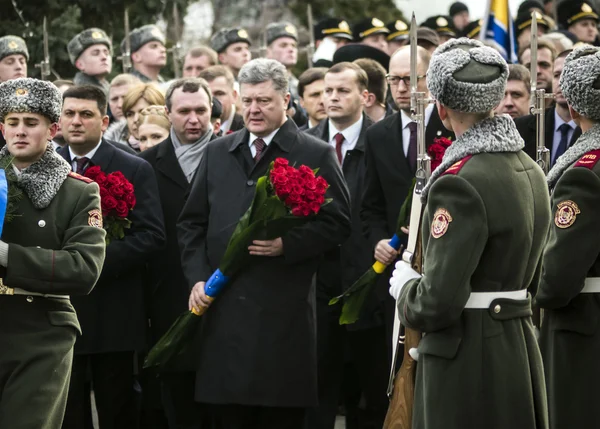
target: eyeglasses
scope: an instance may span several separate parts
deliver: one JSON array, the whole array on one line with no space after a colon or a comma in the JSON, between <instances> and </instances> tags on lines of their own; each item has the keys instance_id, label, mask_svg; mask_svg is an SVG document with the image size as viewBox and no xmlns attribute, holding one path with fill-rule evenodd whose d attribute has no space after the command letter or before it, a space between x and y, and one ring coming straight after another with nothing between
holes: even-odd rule
<instances>
[{"instance_id":1,"label":"eyeglasses","mask_svg":"<svg viewBox=\"0 0 600 429\"><path fill-rule=\"evenodd\" d=\"M401 76L389 75L390 74L386 75L386 79L387 83L391 86L398 86L400 82L401 80L405 86L408 87L410 86L410 76L406 76L402 77ZM417 80L419 80L425 78L425 75L419 75L421 76L417 76Z\"/></svg>"}]
</instances>

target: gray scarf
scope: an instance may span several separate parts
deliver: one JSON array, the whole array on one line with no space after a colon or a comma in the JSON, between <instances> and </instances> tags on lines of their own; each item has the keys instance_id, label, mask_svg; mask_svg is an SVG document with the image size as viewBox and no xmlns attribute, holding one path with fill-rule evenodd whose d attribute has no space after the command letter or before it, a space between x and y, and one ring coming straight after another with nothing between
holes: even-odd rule
<instances>
[{"instance_id":1,"label":"gray scarf","mask_svg":"<svg viewBox=\"0 0 600 429\"><path fill-rule=\"evenodd\" d=\"M22 189L29 198L35 208L39 209L43 209L49 206L54 197L71 171L71 167L66 160L56 153L53 145L48 143L45 151L41 158L29 166L23 169L17 177L17 186ZM0 160L11 156L6 146L0 150Z\"/></svg>"},{"instance_id":2,"label":"gray scarf","mask_svg":"<svg viewBox=\"0 0 600 429\"><path fill-rule=\"evenodd\" d=\"M190 183L199 164L205 148L211 138L213 133L212 128L209 127L208 131L199 139L195 142L190 144L181 144L172 126L171 128L170 135L175 151L176 157L183 172Z\"/></svg>"},{"instance_id":3,"label":"gray scarf","mask_svg":"<svg viewBox=\"0 0 600 429\"><path fill-rule=\"evenodd\" d=\"M496 115L492 117L481 121L470 128L453 142L446 150L441 163L432 174L423 191L422 196L422 202L426 203L429 190L435 181L449 168L455 163L468 156L483 153L512 152L517 152L524 148L524 141L519 134L511 117L507 115Z\"/></svg>"},{"instance_id":4,"label":"gray scarf","mask_svg":"<svg viewBox=\"0 0 600 429\"><path fill-rule=\"evenodd\" d=\"M559 157L555 164L548 174L547 178L547 182L550 188L553 188L556 183L563 173L570 166L589 151L600 149L600 124L595 124L594 126L580 136L577 140L563 155Z\"/></svg>"}]
</instances>

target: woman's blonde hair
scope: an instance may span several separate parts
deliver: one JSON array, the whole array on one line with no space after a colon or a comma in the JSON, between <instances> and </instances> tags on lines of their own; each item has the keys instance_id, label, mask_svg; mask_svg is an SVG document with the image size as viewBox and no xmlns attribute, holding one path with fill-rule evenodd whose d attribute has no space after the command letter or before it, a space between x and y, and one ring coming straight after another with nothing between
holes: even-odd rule
<instances>
[{"instance_id":1,"label":"woman's blonde hair","mask_svg":"<svg viewBox=\"0 0 600 429\"><path fill-rule=\"evenodd\" d=\"M136 103L142 98L151 105L165 105L165 98L163 92L155 85L151 83L143 83L131 87L128 91L123 100L122 110L124 115L126 116L127 112L131 110Z\"/></svg>"},{"instance_id":2,"label":"woman's blonde hair","mask_svg":"<svg viewBox=\"0 0 600 429\"><path fill-rule=\"evenodd\" d=\"M171 124L169 119L165 111L164 105L152 105L145 108L139 113L138 128L141 125L146 123L153 124L160 126L166 130L170 131Z\"/></svg>"}]
</instances>

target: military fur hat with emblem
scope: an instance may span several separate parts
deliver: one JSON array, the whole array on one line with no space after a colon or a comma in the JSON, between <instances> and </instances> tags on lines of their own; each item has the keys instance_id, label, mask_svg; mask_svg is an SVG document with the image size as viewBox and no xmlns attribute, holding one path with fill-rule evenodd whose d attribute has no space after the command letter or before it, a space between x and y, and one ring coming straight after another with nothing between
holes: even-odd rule
<instances>
[{"instance_id":1,"label":"military fur hat with emblem","mask_svg":"<svg viewBox=\"0 0 600 429\"><path fill-rule=\"evenodd\" d=\"M232 44L240 42L244 42L251 46L251 42L249 36L246 30L242 28L223 28L215 33L211 38L210 44L212 49L219 53L223 52Z\"/></svg>"},{"instance_id":2,"label":"military fur hat with emblem","mask_svg":"<svg viewBox=\"0 0 600 429\"><path fill-rule=\"evenodd\" d=\"M600 121L600 48L587 45L576 49L567 56L560 80L560 85L563 94L570 106L578 113L587 118Z\"/></svg>"},{"instance_id":3,"label":"military fur hat with emblem","mask_svg":"<svg viewBox=\"0 0 600 429\"><path fill-rule=\"evenodd\" d=\"M25 56L26 60L29 60L29 55L27 47L25 42L21 37L10 35L8 35L0 38L0 60L10 55L21 54Z\"/></svg>"},{"instance_id":4,"label":"military fur hat with emblem","mask_svg":"<svg viewBox=\"0 0 600 429\"><path fill-rule=\"evenodd\" d=\"M81 54L90 46L98 44L102 44L107 47L112 55L112 42L104 31L98 28L89 28L78 34L70 40L67 46L67 49L71 63L74 65Z\"/></svg>"},{"instance_id":5,"label":"military fur hat with emblem","mask_svg":"<svg viewBox=\"0 0 600 429\"><path fill-rule=\"evenodd\" d=\"M457 31L453 23L453 19L448 16L441 15L437 15L429 18L422 23L421 26L429 28L437 32L439 36L444 36L457 37Z\"/></svg>"},{"instance_id":6,"label":"military fur hat with emblem","mask_svg":"<svg viewBox=\"0 0 600 429\"><path fill-rule=\"evenodd\" d=\"M277 23L271 23L265 28L266 34L266 39L267 45L269 45L276 40L283 37L289 37L298 42L298 33L296 27L290 23L286 22L279 22Z\"/></svg>"},{"instance_id":7,"label":"military fur hat with emblem","mask_svg":"<svg viewBox=\"0 0 600 429\"><path fill-rule=\"evenodd\" d=\"M431 58L430 66L427 73L427 85L433 97L445 106L456 111L471 113L480 113L492 111L503 99L508 77L508 64L497 51L476 40L464 38L451 40L438 47Z\"/></svg>"},{"instance_id":8,"label":"military fur hat with emblem","mask_svg":"<svg viewBox=\"0 0 600 429\"><path fill-rule=\"evenodd\" d=\"M135 29L130 32L130 39L131 53L136 52L146 44L155 41L165 45L166 41L164 33L155 25L145 25ZM125 51L125 38L121 43L120 48L122 53L126 52Z\"/></svg>"},{"instance_id":9,"label":"military fur hat with emblem","mask_svg":"<svg viewBox=\"0 0 600 429\"><path fill-rule=\"evenodd\" d=\"M394 21L393 21L386 24L386 28L390 31L386 38L389 41L401 41L408 40L409 36L409 26L404 20L399 19Z\"/></svg>"},{"instance_id":10,"label":"military fur hat with emblem","mask_svg":"<svg viewBox=\"0 0 600 429\"><path fill-rule=\"evenodd\" d=\"M591 19L597 22L599 21L599 16L591 1L573 0L569 0L560 2L557 7L557 19L560 25L563 29L567 29L572 25L581 20L587 19Z\"/></svg>"},{"instance_id":11,"label":"military fur hat with emblem","mask_svg":"<svg viewBox=\"0 0 600 429\"><path fill-rule=\"evenodd\" d=\"M389 30L382 21L377 18L368 18L358 22L353 26L354 40L358 42L361 41L367 37L378 34L389 34Z\"/></svg>"},{"instance_id":12,"label":"military fur hat with emblem","mask_svg":"<svg viewBox=\"0 0 600 429\"><path fill-rule=\"evenodd\" d=\"M0 84L0 121L4 122L5 117L10 113L33 113L40 114L48 118L52 124L59 121L62 107L62 95L56 86L49 82L31 78L20 78L7 81Z\"/></svg>"}]
</instances>

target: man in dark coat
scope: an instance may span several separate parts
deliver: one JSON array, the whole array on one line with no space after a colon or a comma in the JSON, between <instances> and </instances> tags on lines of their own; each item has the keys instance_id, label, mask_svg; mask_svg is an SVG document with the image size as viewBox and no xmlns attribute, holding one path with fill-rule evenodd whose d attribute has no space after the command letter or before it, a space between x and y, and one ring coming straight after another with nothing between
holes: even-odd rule
<instances>
[{"instance_id":1,"label":"man in dark coat","mask_svg":"<svg viewBox=\"0 0 600 429\"><path fill-rule=\"evenodd\" d=\"M134 384L134 367L135 353L144 351L147 322L144 306L144 295L147 291L145 280L146 265L164 245L164 231L162 215L155 176L150 165L145 161L116 148L102 139L102 134L108 124L106 95L99 88L92 86L72 87L65 92L61 122L64 138L68 144L59 151L76 172L82 174L91 166L99 166L105 174L120 171L133 186L136 199L135 207L126 217L132 222L122 239L112 239L107 246L107 255L98 284L91 295L72 300L78 313L84 334L76 343L74 363L64 428L83 428L87 413L86 398L89 394L85 387L87 371L90 366L99 420L102 428L136 427L136 414Z\"/></svg>"},{"instance_id":2,"label":"man in dark coat","mask_svg":"<svg viewBox=\"0 0 600 429\"><path fill-rule=\"evenodd\" d=\"M558 158L570 147L574 144L581 134L581 130L573 120L569 111L568 105L560 86L560 77L562 73L566 56L572 51L562 52L555 60L552 86L556 104L552 107L545 110L545 145L550 151L550 166L553 166ZM537 138L536 115L528 115L514 120L521 137L525 140L525 146L524 151L533 159L537 159Z\"/></svg>"},{"instance_id":3,"label":"man in dark coat","mask_svg":"<svg viewBox=\"0 0 600 429\"><path fill-rule=\"evenodd\" d=\"M210 304L204 292L204 284L219 265L233 230L253 199L257 180L266 173L272 160L279 157L287 158L292 165L319 168L319 174L330 184L326 195L333 200L323 207L317 216L305 225L294 228L278 238L268 241L256 240L248 248L252 261L244 271L232 279L203 316L195 399L201 403L216 427L264 429L296 429L302 427L306 408L317 405L317 387L314 301L315 295L313 279L321 256L344 242L350 232L349 194L333 150L328 145L300 132L285 113L289 98L287 73L284 66L273 60L257 59L244 66L238 74L246 129L210 143L203 156L179 221L179 235L184 273L192 290L189 307L206 307Z\"/></svg>"},{"instance_id":4,"label":"man in dark coat","mask_svg":"<svg viewBox=\"0 0 600 429\"><path fill-rule=\"evenodd\" d=\"M374 289L367 299L359 321L345 328L339 324L341 305L329 306L329 300L350 287L373 263L372 251L363 233L360 218L360 209L364 188L365 169L364 148L367 130L373 123L363 111L369 96L367 73L354 63L343 62L335 65L324 75L324 104L328 117L306 133L323 140L335 148L350 192L352 207L352 235L340 248L328 253L320 267L317 277L317 344L319 371L319 407L307 413L307 427L313 429L329 429L334 425L341 385L342 373L347 368L343 383L348 427L381 428L389 402L386 395L388 377L387 354L383 304L388 288L383 288L378 295ZM360 397L364 397L364 406L358 406Z\"/></svg>"},{"instance_id":5,"label":"man in dark coat","mask_svg":"<svg viewBox=\"0 0 600 429\"><path fill-rule=\"evenodd\" d=\"M416 162L416 124L410 116L410 48L406 46L397 51L390 60L390 72L388 76L388 82L399 112L386 118L368 129L365 147L366 168L365 183L365 193L362 200L361 217L366 235L378 261L388 265L396 259L397 253L387 243L396 232L397 222L401 207L410 189L415 172ZM425 110L426 131L425 142L427 147L433 143L434 139L441 137L454 138L452 133L443 126L435 106L431 105ZM426 73L429 65L430 55L424 48L419 47L417 58L418 90L427 93ZM391 362L391 331L394 313L393 300L387 298L386 322L389 330L390 358ZM381 284L385 289L391 271L387 270L382 276Z\"/></svg>"},{"instance_id":6,"label":"man in dark coat","mask_svg":"<svg viewBox=\"0 0 600 429\"><path fill-rule=\"evenodd\" d=\"M185 197L194 173L206 148L207 142L215 138L210 122L212 96L206 81L196 78L185 78L174 81L169 88L166 95L168 114L172 125L169 138L138 155L149 162L155 170L164 217L167 242L165 247L157 256L156 260L150 267L150 277L153 283L150 301L151 344L155 343L168 329L180 314L188 309L189 288L183 273L177 237L176 224L185 203ZM179 427L192 428L199 424L197 405L194 401L195 375L190 368L173 368L173 371L161 374L162 401L171 427ZM186 148L189 155L181 154Z\"/></svg>"},{"instance_id":7,"label":"man in dark coat","mask_svg":"<svg viewBox=\"0 0 600 429\"><path fill-rule=\"evenodd\" d=\"M551 205L554 216L544 254L539 292L536 298L538 304L544 311L540 340L547 384L551 429L594 428L600 426L600 411L593 400L600 380L600 370L597 364L600 354L600 332L598 325L600 310L600 243L598 239L598 215L600 209L600 105L597 100L600 89L600 62L598 58L600 49L588 46L576 49L567 57L560 82L572 116L584 133L563 155L548 174L547 181L552 190Z\"/></svg>"}]
</instances>

